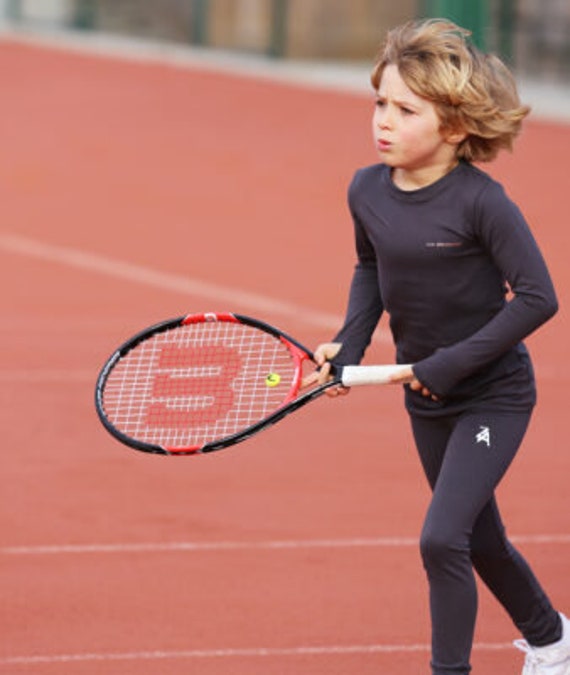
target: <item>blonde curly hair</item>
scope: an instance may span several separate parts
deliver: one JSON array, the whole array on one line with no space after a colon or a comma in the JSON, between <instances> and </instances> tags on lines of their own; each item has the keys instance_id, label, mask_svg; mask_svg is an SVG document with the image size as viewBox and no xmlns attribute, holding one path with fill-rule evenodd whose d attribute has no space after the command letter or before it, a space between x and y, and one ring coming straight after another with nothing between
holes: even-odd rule
<instances>
[{"instance_id":1,"label":"blonde curly hair","mask_svg":"<svg viewBox=\"0 0 570 675\"><path fill-rule=\"evenodd\" d=\"M529 107L521 104L513 75L498 57L480 52L468 39L470 32L443 18L409 22L388 32L371 74L373 89L378 90L384 69L388 65L396 65L400 75L406 84L415 94L432 102L440 119L442 133L459 133L467 135L458 145L457 157L472 162L483 162L493 160L501 149L511 149L514 139L520 131L523 120L530 111Z\"/></svg>"}]
</instances>

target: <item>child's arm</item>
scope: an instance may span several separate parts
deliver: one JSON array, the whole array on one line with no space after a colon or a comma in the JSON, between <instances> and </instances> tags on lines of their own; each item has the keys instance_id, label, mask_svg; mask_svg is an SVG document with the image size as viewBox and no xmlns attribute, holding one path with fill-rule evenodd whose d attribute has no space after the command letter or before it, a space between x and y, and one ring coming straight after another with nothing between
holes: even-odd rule
<instances>
[{"instance_id":1,"label":"child's arm","mask_svg":"<svg viewBox=\"0 0 570 675\"><path fill-rule=\"evenodd\" d=\"M472 336L453 345L439 349L434 354L414 365L414 375L436 395L444 396L461 380L484 368L520 342L556 313L558 306L555 291L544 260L529 228L519 210L505 195L500 185L487 189L480 202L476 228L478 236L512 290L513 298L485 325Z\"/></svg>"}]
</instances>

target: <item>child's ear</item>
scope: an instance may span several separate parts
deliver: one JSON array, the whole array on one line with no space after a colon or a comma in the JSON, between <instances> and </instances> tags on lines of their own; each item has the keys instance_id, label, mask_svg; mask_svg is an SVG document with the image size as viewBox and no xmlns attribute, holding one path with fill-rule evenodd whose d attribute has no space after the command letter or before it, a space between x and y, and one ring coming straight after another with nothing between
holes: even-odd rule
<instances>
[{"instance_id":1,"label":"child's ear","mask_svg":"<svg viewBox=\"0 0 570 675\"><path fill-rule=\"evenodd\" d=\"M458 145L464 141L468 136L467 132L461 131L448 130L443 132L443 137L446 142L452 145Z\"/></svg>"}]
</instances>

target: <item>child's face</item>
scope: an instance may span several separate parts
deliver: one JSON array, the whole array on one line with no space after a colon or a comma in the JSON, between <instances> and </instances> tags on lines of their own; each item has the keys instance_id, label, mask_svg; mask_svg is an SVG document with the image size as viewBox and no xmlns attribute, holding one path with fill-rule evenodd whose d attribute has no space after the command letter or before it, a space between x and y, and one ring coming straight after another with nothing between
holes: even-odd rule
<instances>
[{"instance_id":1,"label":"child's face","mask_svg":"<svg viewBox=\"0 0 570 675\"><path fill-rule=\"evenodd\" d=\"M408 173L433 169L436 173L442 166L442 175L448 170L450 165L454 163L456 146L443 137L440 131L440 122L434 105L429 101L417 95L409 88L401 77L396 65L388 65L384 69L379 86L373 118L373 132L375 145L382 162L394 168Z\"/></svg>"}]
</instances>

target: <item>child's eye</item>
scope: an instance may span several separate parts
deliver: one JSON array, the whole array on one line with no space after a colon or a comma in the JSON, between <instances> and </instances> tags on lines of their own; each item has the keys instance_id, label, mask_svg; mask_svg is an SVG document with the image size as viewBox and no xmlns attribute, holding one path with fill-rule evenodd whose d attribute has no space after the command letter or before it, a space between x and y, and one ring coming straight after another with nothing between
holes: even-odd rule
<instances>
[{"instance_id":1,"label":"child's eye","mask_svg":"<svg viewBox=\"0 0 570 675\"><path fill-rule=\"evenodd\" d=\"M413 115L415 111L414 111L409 108L405 107L401 107L401 112L405 115Z\"/></svg>"},{"instance_id":2,"label":"child's eye","mask_svg":"<svg viewBox=\"0 0 570 675\"><path fill-rule=\"evenodd\" d=\"M384 107L385 103L386 102L382 99L376 99L375 105L380 108Z\"/></svg>"}]
</instances>

